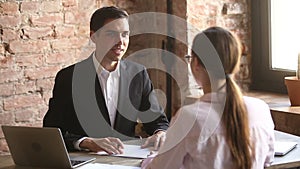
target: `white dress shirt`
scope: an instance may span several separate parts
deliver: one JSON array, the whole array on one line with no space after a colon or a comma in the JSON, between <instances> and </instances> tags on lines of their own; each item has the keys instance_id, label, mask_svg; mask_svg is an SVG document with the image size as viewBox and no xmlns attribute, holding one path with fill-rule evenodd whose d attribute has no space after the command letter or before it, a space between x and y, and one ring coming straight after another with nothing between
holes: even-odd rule
<instances>
[{"instance_id":1,"label":"white dress shirt","mask_svg":"<svg viewBox=\"0 0 300 169\"><path fill-rule=\"evenodd\" d=\"M142 169L146 168L146 166L152 169L158 169L162 168L167 169L193 169L197 168L210 169L230 169L234 168L229 148L225 138L224 128L222 123L212 123L207 121L208 115L212 113L213 117L217 117L214 108L211 107L211 103L206 101L201 100L191 105L185 106L178 111L175 118L172 119L171 126L167 131L166 138L164 145L160 148L159 153L156 157L149 157L145 159L142 165ZM258 99L244 96L244 100L248 113L250 133L250 140L255 150L252 161L253 161L252 169L262 169L265 167L270 165L274 158L274 142L275 138L274 133L274 125L268 105L262 101ZM202 130L211 124L217 126L208 132ZM206 99L211 100L209 94ZM206 132L208 135L204 136Z\"/></svg>"},{"instance_id":2,"label":"white dress shirt","mask_svg":"<svg viewBox=\"0 0 300 169\"><path fill-rule=\"evenodd\" d=\"M106 102L107 110L108 108L109 117L111 124L112 128L114 125L118 101L119 85L119 79L120 75L119 68L119 63L117 66L115 70L111 72L107 71L98 61L95 56L95 51L93 55L93 60L98 77L101 88Z\"/></svg>"},{"instance_id":3,"label":"white dress shirt","mask_svg":"<svg viewBox=\"0 0 300 169\"><path fill-rule=\"evenodd\" d=\"M111 72L108 71L103 68L96 58L95 53L95 51L92 56L93 57L93 61L97 74L99 82L101 86L102 93L103 93L107 108L108 109L109 117L112 128L114 127L115 120L117 108L118 101L119 85L119 79L120 75L119 66L121 64L118 64L115 70ZM87 137L83 137L78 140L74 143L74 147L79 150L83 150L78 145Z\"/></svg>"}]
</instances>

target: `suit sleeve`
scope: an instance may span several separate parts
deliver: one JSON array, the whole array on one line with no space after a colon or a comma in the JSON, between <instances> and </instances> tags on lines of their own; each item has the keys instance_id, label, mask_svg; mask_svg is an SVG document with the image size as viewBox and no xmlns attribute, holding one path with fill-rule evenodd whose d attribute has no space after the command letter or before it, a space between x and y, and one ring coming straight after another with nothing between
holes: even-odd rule
<instances>
[{"instance_id":1,"label":"suit sleeve","mask_svg":"<svg viewBox=\"0 0 300 169\"><path fill-rule=\"evenodd\" d=\"M153 86L151 81L145 68L142 72L143 76L143 84L141 104L140 109L142 113L141 113L139 117L143 123L144 128L148 135L153 135L155 131L160 130L165 130L169 127L169 123L162 108L159 103L157 99L156 95L153 90Z\"/></svg>"},{"instance_id":2,"label":"suit sleeve","mask_svg":"<svg viewBox=\"0 0 300 169\"><path fill-rule=\"evenodd\" d=\"M67 149L71 151L75 150L73 143L75 141L82 137L82 136L74 134L73 134L69 131L68 126L68 125L73 122L70 122L71 119L69 119L67 114L71 111L72 111L72 90L71 92L72 74L69 70L62 70L56 75L55 82L52 95L53 94L52 98L50 98L49 103L49 107L47 112L43 120L43 126L46 127L55 127L60 128L66 145Z\"/></svg>"}]
</instances>

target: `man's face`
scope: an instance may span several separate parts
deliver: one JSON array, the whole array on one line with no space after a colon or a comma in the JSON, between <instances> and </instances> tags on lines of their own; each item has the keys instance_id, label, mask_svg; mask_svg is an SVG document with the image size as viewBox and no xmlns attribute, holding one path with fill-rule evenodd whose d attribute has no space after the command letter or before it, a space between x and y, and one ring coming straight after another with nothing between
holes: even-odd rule
<instances>
[{"instance_id":1,"label":"man's face","mask_svg":"<svg viewBox=\"0 0 300 169\"><path fill-rule=\"evenodd\" d=\"M91 37L93 41L96 45L96 55L97 59L101 62L102 59L106 59L108 61L118 61L122 58L126 51L128 47L129 41L129 27L128 20L125 18L122 18L118 19L110 19L106 21L104 26L95 33L93 32L91 33Z\"/></svg>"}]
</instances>

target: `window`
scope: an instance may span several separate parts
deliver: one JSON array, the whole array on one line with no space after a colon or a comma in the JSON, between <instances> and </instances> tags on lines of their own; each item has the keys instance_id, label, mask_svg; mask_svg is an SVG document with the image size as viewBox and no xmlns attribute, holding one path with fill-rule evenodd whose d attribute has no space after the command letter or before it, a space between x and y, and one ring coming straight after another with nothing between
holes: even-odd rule
<instances>
[{"instance_id":1,"label":"window","mask_svg":"<svg viewBox=\"0 0 300 169\"><path fill-rule=\"evenodd\" d=\"M300 31L299 33L300 23L297 22L300 12L299 8L300 0L252 0L251 4L252 36L252 82L251 89L261 90L275 92L286 93L286 88L284 84L284 76L291 76L296 74L295 72L297 64L298 52L300 52L300 43L296 41L300 38Z\"/></svg>"},{"instance_id":2,"label":"window","mask_svg":"<svg viewBox=\"0 0 300 169\"><path fill-rule=\"evenodd\" d=\"M296 71L297 67L298 54L300 50L300 24L299 20L300 12L299 8L300 6L300 0L273 0L269 3L271 3L271 56L272 60L271 64L273 69L279 69Z\"/></svg>"}]
</instances>

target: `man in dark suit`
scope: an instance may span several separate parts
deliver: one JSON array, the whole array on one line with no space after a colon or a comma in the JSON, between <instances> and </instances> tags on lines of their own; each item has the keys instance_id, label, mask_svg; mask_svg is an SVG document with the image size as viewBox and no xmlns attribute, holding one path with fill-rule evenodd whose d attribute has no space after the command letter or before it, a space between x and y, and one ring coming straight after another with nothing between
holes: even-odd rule
<instances>
[{"instance_id":1,"label":"man in dark suit","mask_svg":"<svg viewBox=\"0 0 300 169\"><path fill-rule=\"evenodd\" d=\"M123 144L121 140L134 138L135 134L135 127L138 119L142 122L145 130L149 135L143 147L147 146L150 142L154 142L156 148L165 141L165 131L168 127L168 122L162 109L158 103L157 99L153 91L153 87L145 68L141 65L127 60L121 60L126 51L129 43L129 32L128 15L125 11L115 7L104 7L95 11L90 22L90 36L92 40L96 45L95 51L87 59L63 69L56 76L53 92L53 96L49 102L49 108L44 118L43 127L57 127L61 129L66 145L69 150L76 150L105 151L110 154L114 154L122 153Z\"/></svg>"}]
</instances>

